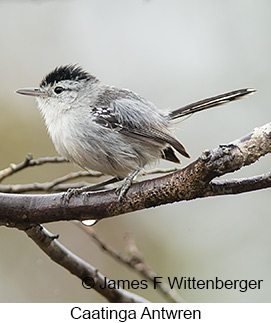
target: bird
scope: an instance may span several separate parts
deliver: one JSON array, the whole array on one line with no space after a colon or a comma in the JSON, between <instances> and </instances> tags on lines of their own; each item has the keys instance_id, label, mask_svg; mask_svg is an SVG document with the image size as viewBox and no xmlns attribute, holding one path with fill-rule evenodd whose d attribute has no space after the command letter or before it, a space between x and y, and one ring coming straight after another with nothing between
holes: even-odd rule
<instances>
[{"instance_id":1,"label":"bird","mask_svg":"<svg viewBox=\"0 0 271 323\"><path fill-rule=\"evenodd\" d=\"M225 93L195 102L169 112L160 110L151 102L131 90L110 86L103 83L95 76L91 74L77 64L60 65L54 69L43 78L38 87L21 89L15 91L19 94L35 97L49 134L58 153L68 160L86 170L98 171L106 175L110 175L113 177L105 182L76 190L77 193L100 188L108 184L123 180L123 184L118 189L118 200L121 201L126 195L127 191L138 174L144 167L161 159L180 164L179 154L187 158L190 157L185 147L173 133L172 130L175 120L212 107L236 100L256 91L250 88L245 88ZM70 196L76 192L72 190Z\"/></svg>"}]
</instances>

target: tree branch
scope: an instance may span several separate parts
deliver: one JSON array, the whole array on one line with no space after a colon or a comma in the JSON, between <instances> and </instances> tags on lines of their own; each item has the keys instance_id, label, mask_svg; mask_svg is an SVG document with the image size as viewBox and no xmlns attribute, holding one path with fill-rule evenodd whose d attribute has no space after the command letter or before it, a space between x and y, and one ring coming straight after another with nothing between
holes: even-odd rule
<instances>
[{"instance_id":1,"label":"tree branch","mask_svg":"<svg viewBox=\"0 0 271 323\"><path fill-rule=\"evenodd\" d=\"M7 193L23 193L36 191L53 192L61 192L66 191L70 188L80 188L91 184L87 182L71 183L63 184L63 183L76 179L83 177L84 178L89 177L93 178L97 178L105 176L101 173L86 171L76 171L78 172L73 172L61 177L57 178L50 182L40 183L20 184L4 185L0 185L0 192ZM141 174L141 176L144 176L158 174L163 174L173 172L177 170L177 168L170 169L156 169L151 171L147 171ZM3 175L8 174L3 178L5 178L12 174L10 171L17 169L16 171L23 169L19 169L20 165L24 164L25 166L23 168L26 168L30 165L23 163L11 166L8 168L0 172L0 177L2 172ZM60 158L58 157L45 157L51 159ZM38 159L34 161L41 160ZM59 161L62 162L62 160Z\"/></svg>"},{"instance_id":2,"label":"tree branch","mask_svg":"<svg viewBox=\"0 0 271 323\"><path fill-rule=\"evenodd\" d=\"M68 270L71 274L75 275L82 280L82 284L85 283L85 288L89 287L92 288L98 292L111 302L126 303L144 303L149 301L137 295L120 288L109 288L107 283L105 288L101 288L105 285L105 277L96 269L77 256L67 249L56 240L59 237L54 235L40 225L35 225L24 230L29 237L54 261Z\"/></svg>"},{"instance_id":3,"label":"tree branch","mask_svg":"<svg viewBox=\"0 0 271 323\"><path fill-rule=\"evenodd\" d=\"M111 190L95 192L86 192L76 197L72 197L67 204L63 198L64 193L41 195L24 195L0 193L0 224L24 228L29 225L63 220L81 220L93 219L97 220L143 209L184 200L188 200L213 195L221 195L221 191L217 191L213 190L211 195L210 183L214 178L219 177L227 173L233 172L245 166L252 164L261 157L271 152L271 122L261 127L256 128L249 134L240 139L226 145L222 145L211 151L207 151L203 152L202 156L185 168L171 174L157 178L133 184L126 196L120 204L117 200L117 195L115 190ZM270 187L270 181L266 181L265 187ZM240 185L240 192L247 192L247 187L242 190Z\"/></svg>"}]
</instances>

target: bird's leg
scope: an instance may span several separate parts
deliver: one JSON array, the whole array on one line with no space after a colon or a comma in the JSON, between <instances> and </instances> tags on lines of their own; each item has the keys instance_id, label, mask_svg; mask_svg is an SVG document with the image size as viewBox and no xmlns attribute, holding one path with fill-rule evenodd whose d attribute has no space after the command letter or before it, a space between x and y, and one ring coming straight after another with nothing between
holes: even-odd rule
<instances>
[{"instance_id":1,"label":"bird's leg","mask_svg":"<svg viewBox=\"0 0 271 323\"><path fill-rule=\"evenodd\" d=\"M85 186L81 188L71 189L73 188L66 190L68 191L64 193L63 198L65 203L68 203L71 197L76 196L84 192L93 191L99 190L103 188L107 185L115 183L121 180L123 180L122 179L115 177L114 177L110 179L96 184ZM121 202L121 201L126 194L132 183L140 171L142 169L140 168L135 169L130 175L126 177L123 184L118 188L117 189L118 197L118 201Z\"/></svg>"},{"instance_id":2,"label":"bird's leg","mask_svg":"<svg viewBox=\"0 0 271 323\"><path fill-rule=\"evenodd\" d=\"M135 170L129 175L125 179L124 183L117 189L118 197L118 202L121 202L123 198L126 194L128 190L132 184L133 181L136 177L140 171L142 169L138 168Z\"/></svg>"},{"instance_id":3,"label":"bird's leg","mask_svg":"<svg viewBox=\"0 0 271 323\"><path fill-rule=\"evenodd\" d=\"M71 188L66 191L63 196L64 200L64 202L68 203L71 197L76 196L82 193L83 192L93 191L102 189L107 185L115 183L122 180L116 177L114 177L110 179L96 184L88 185L81 188Z\"/></svg>"}]
</instances>

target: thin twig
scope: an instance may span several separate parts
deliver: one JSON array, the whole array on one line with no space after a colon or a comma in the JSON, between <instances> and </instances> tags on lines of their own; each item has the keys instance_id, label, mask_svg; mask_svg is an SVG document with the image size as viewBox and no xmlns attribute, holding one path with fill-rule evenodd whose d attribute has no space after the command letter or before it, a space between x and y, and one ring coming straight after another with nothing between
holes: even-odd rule
<instances>
[{"instance_id":1,"label":"thin twig","mask_svg":"<svg viewBox=\"0 0 271 323\"><path fill-rule=\"evenodd\" d=\"M85 226L80 223L76 223L76 225L89 235L98 245L99 247L114 259L135 270L139 273L145 278L154 283L154 279L158 276L150 267L145 261L143 255L139 251L136 245L134 240L131 235L126 235L127 248L129 256L126 257L104 242L96 233L94 228ZM184 302L183 298L175 292L175 290L170 289L167 284L160 280L157 285L157 289L171 302L181 303Z\"/></svg>"},{"instance_id":2,"label":"thin twig","mask_svg":"<svg viewBox=\"0 0 271 323\"><path fill-rule=\"evenodd\" d=\"M155 277L158 277L157 273L152 270L150 266L146 263L142 254L139 250L135 242L133 235L128 233L125 238L127 243L126 248L128 252L129 256L127 257L123 257L124 262L126 262L129 267L133 268L139 272L144 277L148 279L154 284ZM156 287L170 302L182 303L184 300L175 290L170 288L166 283L160 280Z\"/></svg>"},{"instance_id":3,"label":"thin twig","mask_svg":"<svg viewBox=\"0 0 271 323\"><path fill-rule=\"evenodd\" d=\"M0 182L5 178L25 168L35 166L42 165L46 163L59 163L68 162L68 161L61 157L44 157L36 159L33 159L33 158L32 154L27 154L25 160L22 162L18 164L10 164L10 166L9 167L5 169L0 171Z\"/></svg>"},{"instance_id":4,"label":"thin twig","mask_svg":"<svg viewBox=\"0 0 271 323\"><path fill-rule=\"evenodd\" d=\"M59 184L52 187L54 180L53 182L24 184L1 185L0 186L0 192L5 193L17 193L36 192L40 191L47 192L64 192L68 190L70 188L81 188L81 187L89 185L89 183L85 182L75 183L63 184Z\"/></svg>"}]
</instances>

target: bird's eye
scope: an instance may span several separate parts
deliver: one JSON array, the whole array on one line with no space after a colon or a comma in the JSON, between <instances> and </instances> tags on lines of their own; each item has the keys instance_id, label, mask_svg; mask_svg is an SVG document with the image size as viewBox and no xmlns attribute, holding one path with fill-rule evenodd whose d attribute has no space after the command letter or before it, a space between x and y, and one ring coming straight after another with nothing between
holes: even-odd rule
<instances>
[{"instance_id":1,"label":"bird's eye","mask_svg":"<svg viewBox=\"0 0 271 323\"><path fill-rule=\"evenodd\" d=\"M64 88L60 86L58 86L54 88L54 92L57 94L59 94L64 91Z\"/></svg>"}]
</instances>

